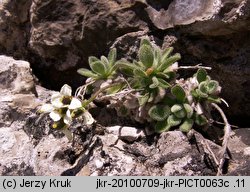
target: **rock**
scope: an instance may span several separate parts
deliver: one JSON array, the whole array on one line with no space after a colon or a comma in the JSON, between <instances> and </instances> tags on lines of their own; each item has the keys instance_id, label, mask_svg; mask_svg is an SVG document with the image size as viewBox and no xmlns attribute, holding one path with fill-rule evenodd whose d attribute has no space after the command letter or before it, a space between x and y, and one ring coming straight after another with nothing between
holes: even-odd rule
<instances>
[{"instance_id":1,"label":"rock","mask_svg":"<svg viewBox=\"0 0 250 192\"><path fill-rule=\"evenodd\" d=\"M110 133L117 135L119 139L121 139L129 142L133 142L137 140L139 138L143 136L144 136L144 135L143 131L138 129L138 128L123 126L114 126L110 127L106 127L107 131Z\"/></svg>"},{"instance_id":2,"label":"rock","mask_svg":"<svg viewBox=\"0 0 250 192\"><path fill-rule=\"evenodd\" d=\"M32 0L19 0L18 2L14 0L3 0L5 1L0 1L0 52L3 53L11 54L11 55L16 57L20 57L20 58L28 54L27 47L29 26L29 11Z\"/></svg>"},{"instance_id":3,"label":"rock","mask_svg":"<svg viewBox=\"0 0 250 192\"><path fill-rule=\"evenodd\" d=\"M27 135L22 131L15 131L11 128L7 127L1 127L0 130L0 146L1 144L0 153L1 157L5 157L0 159L0 174L3 175L34 175L34 173L33 169L29 166L30 164L30 158L32 154L33 147L28 135Z\"/></svg>"},{"instance_id":4,"label":"rock","mask_svg":"<svg viewBox=\"0 0 250 192\"><path fill-rule=\"evenodd\" d=\"M82 79L76 73L76 69L83 67L88 67L88 56L93 55L99 56L107 51L112 42L118 37L130 32L139 31L147 28L146 23L139 18L133 10L141 5L131 4L129 0L124 1L120 4L113 0L109 1L102 0L98 1L65 0L61 1L49 1L39 0L37 1L33 1L31 8L31 35L29 43L31 50L39 56L43 61L44 66L34 66L38 69L43 69L43 72L40 71L40 76L47 74L46 77L56 84L51 87L56 87L62 84L63 81L73 85L82 83ZM59 74L68 74L63 76Z\"/></svg>"},{"instance_id":5,"label":"rock","mask_svg":"<svg viewBox=\"0 0 250 192\"><path fill-rule=\"evenodd\" d=\"M51 176L56 175L60 175L63 171L71 166L67 160L67 149L69 149L71 145L68 141L66 137L62 138L56 138L52 135L48 135L48 136L43 137L36 147L32 150L33 154L30 158L30 164L33 168L36 175L45 176L43 175Z\"/></svg>"},{"instance_id":6,"label":"rock","mask_svg":"<svg viewBox=\"0 0 250 192\"><path fill-rule=\"evenodd\" d=\"M229 167L229 171L228 175L240 175L245 176L250 175L250 171L249 167L250 161L249 155L250 157L249 148L250 144L249 140L250 132L250 128L246 128L242 129L239 129L234 131L235 134L232 137L229 141L229 148L232 155L233 160L230 166Z\"/></svg>"},{"instance_id":7,"label":"rock","mask_svg":"<svg viewBox=\"0 0 250 192\"><path fill-rule=\"evenodd\" d=\"M49 131L46 130L49 125L48 121L44 124L35 123L39 118L39 114L36 115L37 107L46 101L50 97L52 92L35 85L35 81L32 74L32 71L28 62L14 59L6 56L0 56L0 146L1 144L0 153L1 158L0 163L0 175L55 175L59 175L65 168L70 166L70 165L65 157L69 147L71 146L65 137L61 138L57 136L49 135ZM56 146L51 150L52 145Z\"/></svg>"},{"instance_id":8,"label":"rock","mask_svg":"<svg viewBox=\"0 0 250 192\"><path fill-rule=\"evenodd\" d=\"M150 18L157 28L165 30L166 29L171 28L178 25L185 25L193 23L197 21L201 21L210 19L217 13L221 6L220 1L216 0L210 0L206 1L200 0L192 0L194 1L186 0L183 1L179 0L173 0L169 5L167 9L168 10L160 9L160 11L159 11L150 6L147 9Z\"/></svg>"}]
</instances>

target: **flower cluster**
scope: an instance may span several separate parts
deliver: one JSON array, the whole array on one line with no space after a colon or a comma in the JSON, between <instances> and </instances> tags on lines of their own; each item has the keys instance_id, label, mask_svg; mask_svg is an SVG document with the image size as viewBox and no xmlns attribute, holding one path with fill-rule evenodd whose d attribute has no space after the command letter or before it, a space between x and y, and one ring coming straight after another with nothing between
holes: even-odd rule
<instances>
[{"instance_id":1,"label":"flower cluster","mask_svg":"<svg viewBox=\"0 0 250 192\"><path fill-rule=\"evenodd\" d=\"M66 84L61 88L60 92L53 94L51 98L51 104L45 104L41 107L40 112L47 113L49 113L50 118L54 121L52 126L53 128L62 130L69 138L70 133L69 135L68 129L71 124L73 119L78 117L81 116L84 118L84 124L91 125L94 121L94 120L89 112L82 106L82 102L77 98L72 96L72 90L70 86Z\"/></svg>"}]
</instances>

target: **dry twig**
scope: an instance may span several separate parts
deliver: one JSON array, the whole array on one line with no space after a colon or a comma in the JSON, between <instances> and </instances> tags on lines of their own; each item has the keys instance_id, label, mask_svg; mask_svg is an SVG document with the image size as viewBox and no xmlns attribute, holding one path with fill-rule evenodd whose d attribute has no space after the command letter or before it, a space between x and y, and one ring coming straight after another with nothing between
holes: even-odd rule
<instances>
[{"instance_id":1,"label":"dry twig","mask_svg":"<svg viewBox=\"0 0 250 192\"><path fill-rule=\"evenodd\" d=\"M231 133L231 127L223 111L217 104L213 103L211 105L219 112L225 124L224 129L224 135L222 144L221 155L222 155L218 169L217 176L218 176L222 174L222 169L226 159L228 147L227 148L228 143Z\"/></svg>"}]
</instances>

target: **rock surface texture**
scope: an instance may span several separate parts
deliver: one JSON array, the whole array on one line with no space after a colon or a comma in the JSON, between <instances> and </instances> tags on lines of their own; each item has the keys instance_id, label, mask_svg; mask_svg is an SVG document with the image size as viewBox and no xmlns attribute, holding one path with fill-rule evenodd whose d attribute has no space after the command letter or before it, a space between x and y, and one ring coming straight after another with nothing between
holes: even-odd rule
<instances>
[{"instance_id":1,"label":"rock surface texture","mask_svg":"<svg viewBox=\"0 0 250 192\"><path fill-rule=\"evenodd\" d=\"M176 52L180 52L182 56L180 65L195 65L199 63L212 67L211 76L220 82L223 88L222 96L230 105L230 109L225 109L230 121L249 127L250 123L250 38L249 34L250 26L250 0L244 0L138 0L0 0L0 55L9 55L0 57L0 175L215 175L217 170L216 160L211 155L208 145L217 156L221 147L195 133L191 139L187 137L180 132L176 131L164 133L159 136L149 136L133 127L110 126L105 127L97 125L91 129L75 124L75 130L81 130L81 135L76 138L77 144L73 147L62 134L50 129L50 122L48 118L41 118L37 113L37 109L42 103L47 101L53 92L35 84L34 73L45 87L58 90L63 84L67 83L75 88L82 84L85 79L75 73L79 67L87 67L89 55L99 56L107 54L111 46L118 48L118 58L124 57L130 60L135 59L135 52L138 48L141 37L147 36L161 47L173 46ZM226 174L231 175L250 175L249 168L250 145L249 141L250 129L237 129L228 144L233 158ZM24 60L16 60L11 57Z\"/></svg>"}]
</instances>

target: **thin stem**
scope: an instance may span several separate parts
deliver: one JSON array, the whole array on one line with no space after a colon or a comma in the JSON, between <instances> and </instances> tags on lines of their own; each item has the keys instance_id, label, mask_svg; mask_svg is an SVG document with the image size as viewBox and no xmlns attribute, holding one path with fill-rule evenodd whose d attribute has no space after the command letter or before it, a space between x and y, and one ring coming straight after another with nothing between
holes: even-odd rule
<instances>
[{"instance_id":1,"label":"thin stem","mask_svg":"<svg viewBox=\"0 0 250 192\"><path fill-rule=\"evenodd\" d=\"M88 105L95 100L95 99L99 94L107 89L120 84L121 83L113 83L115 84L111 84L104 87L100 89L96 92L95 91L94 95L90 96L92 97L86 101L83 102L83 106L84 108Z\"/></svg>"},{"instance_id":2,"label":"thin stem","mask_svg":"<svg viewBox=\"0 0 250 192\"><path fill-rule=\"evenodd\" d=\"M230 124L229 124L227 119L226 116L223 111L217 104L213 103L212 104L212 105L220 114L225 124L224 129L224 135L223 139L221 152L223 156L220 161L220 166L219 164L217 175L220 175L222 172L222 168L224 164L225 160L225 157L227 153L227 147L231 132L231 128Z\"/></svg>"},{"instance_id":3,"label":"thin stem","mask_svg":"<svg viewBox=\"0 0 250 192\"><path fill-rule=\"evenodd\" d=\"M212 68L211 67L201 66L203 64L199 63L201 64L198 64L194 66L179 66L178 69L204 69L211 70Z\"/></svg>"}]
</instances>

